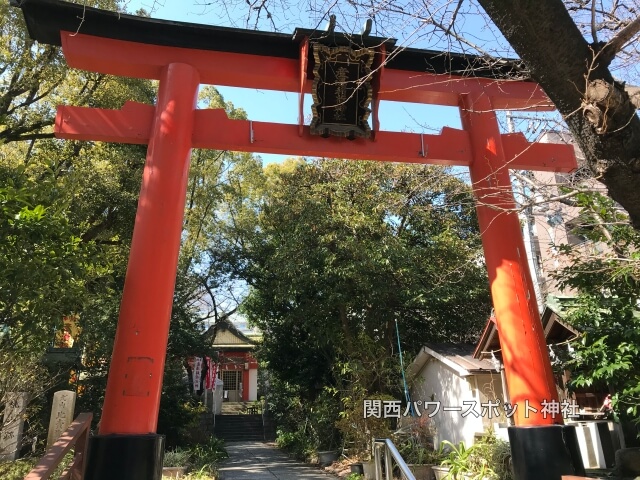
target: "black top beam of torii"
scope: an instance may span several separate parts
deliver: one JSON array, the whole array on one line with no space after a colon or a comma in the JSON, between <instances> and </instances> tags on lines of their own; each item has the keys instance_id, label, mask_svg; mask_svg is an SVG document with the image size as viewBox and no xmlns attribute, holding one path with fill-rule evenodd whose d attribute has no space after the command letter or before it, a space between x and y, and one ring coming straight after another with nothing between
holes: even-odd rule
<instances>
[{"instance_id":1,"label":"black top beam of torii","mask_svg":"<svg viewBox=\"0 0 640 480\"><path fill-rule=\"evenodd\" d=\"M396 39L297 28L293 35L165 20L101 10L59 0L10 0L10 4L22 9L30 36L41 43L61 46L60 31L76 32L102 37L156 45L297 59L300 53L299 48L300 39L305 36L338 46L372 47L385 45L387 52L385 68L470 77L497 79L517 78L525 80L522 61L510 59L492 59L485 57L442 51L414 49L396 46Z\"/></svg>"}]
</instances>

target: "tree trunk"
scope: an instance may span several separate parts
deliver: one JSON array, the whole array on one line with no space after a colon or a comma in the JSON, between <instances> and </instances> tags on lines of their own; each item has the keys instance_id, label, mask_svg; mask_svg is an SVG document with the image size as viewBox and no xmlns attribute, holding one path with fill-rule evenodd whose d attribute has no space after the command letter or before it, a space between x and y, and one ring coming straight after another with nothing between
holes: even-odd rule
<instances>
[{"instance_id":1,"label":"tree trunk","mask_svg":"<svg viewBox=\"0 0 640 480\"><path fill-rule=\"evenodd\" d=\"M622 84L615 82L608 68L610 61L597 53L601 50L588 44L569 15L561 0L478 0L481 5L528 67L532 76L540 85L562 114L594 174L607 186L610 196L626 209L635 228L640 230L640 120L636 114L636 110Z\"/></svg>"}]
</instances>

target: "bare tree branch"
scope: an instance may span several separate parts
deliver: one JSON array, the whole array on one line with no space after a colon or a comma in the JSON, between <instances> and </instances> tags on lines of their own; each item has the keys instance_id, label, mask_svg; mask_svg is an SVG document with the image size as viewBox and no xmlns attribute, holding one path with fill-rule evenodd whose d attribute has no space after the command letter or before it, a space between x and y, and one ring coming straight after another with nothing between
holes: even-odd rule
<instances>
[{"instance_id":1,"label":"bare tree branch","mask_svg":"<svg viewBox=\"0 0 640 480\"><path fill-rule=\"evenodd\" d=\"M592 0L591 5L591 31L594 44L598 43L597 31L596 12L596 0Z\"/></svg>"},{"instance_id":2,"label":"bare tree branch","mask_svg":"<svg viewBox=\"0 0 640 480\"><path fill-rule=\"evenodd\" d=\"M449 34L455 23L456 19L456 18L464 0L459 0L453 13L452 16L449 26L446 31L445 34Z\"/></svg>"},{"instance_id":3,"label":"bare tree branch","mask_svg":"<svg viewBox=\"0 0 640 480\"><path fill-rule=\"evenodd\" d=\"M640 109L640 87L637 86L625 85L625 90L629 96L629 99L634 106L639 109Z\"/></svg>"},{"instance_id":4,"label":"bare tree branch","mask_svg":"<svg viewBox=\"0 0 640 480\"><path fill-rule=\"evenodd\" d=\"M600 54L609 64L613 59L622 49L629 42L640 32L640 16L639 16L616 34L612 39L608 41L601 51Z\"/></svg>"}]
</instances>

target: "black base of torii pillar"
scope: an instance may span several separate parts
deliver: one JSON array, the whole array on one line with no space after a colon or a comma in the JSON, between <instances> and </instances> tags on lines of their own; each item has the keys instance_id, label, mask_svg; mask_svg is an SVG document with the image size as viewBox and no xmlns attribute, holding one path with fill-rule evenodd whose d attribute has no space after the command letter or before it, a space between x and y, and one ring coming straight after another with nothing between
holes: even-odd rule
<instances>
[{"instance_id":1,"label":"black base of torii pillar","mask_svg":"<svg viewBox=\"0 0 640 480\"><path fill-rule=\"evenodd\" d=\"M86 470L84 480L161 480L163 471L164 441L164 436L155 434L148 435L98 435L90 438Z\"/></svg>"}]
</instances>

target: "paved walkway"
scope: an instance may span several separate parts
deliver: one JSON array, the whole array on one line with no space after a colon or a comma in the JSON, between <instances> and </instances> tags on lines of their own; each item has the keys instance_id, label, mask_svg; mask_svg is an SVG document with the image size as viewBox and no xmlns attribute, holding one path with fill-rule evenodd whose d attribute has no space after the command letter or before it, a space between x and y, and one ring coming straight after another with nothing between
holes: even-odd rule
<instances>
[{"instance_id":1,"label":"paved walkway","mask_svg":"<svg viewBox=\"0 0 640 480\"><path fill-rule=\"evenodd\" d=\"M293 460L271 443L255 442L228 442L225 447L230 457L222 463L219 469L220 480L293 480L301 479L306 480L329 480L338 478L313 466Z\"/></svg>"}]
</instances>

